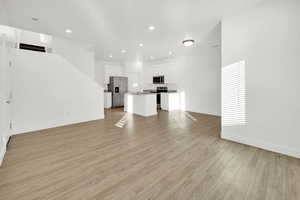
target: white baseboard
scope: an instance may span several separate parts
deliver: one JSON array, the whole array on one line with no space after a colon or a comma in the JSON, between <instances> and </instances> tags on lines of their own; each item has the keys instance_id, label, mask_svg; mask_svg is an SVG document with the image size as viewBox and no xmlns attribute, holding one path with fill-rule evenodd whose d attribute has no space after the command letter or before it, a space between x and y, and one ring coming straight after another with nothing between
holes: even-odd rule
<instances>
[{"instance_id":1,"label":"white baseboard","mask_svg":"<svg viewBox=\"0 0 300 200\"><path fill-rule=\"evenodd\" d=\"M229 140L240 143L256 147L270 151L286 155L297 158L300 158L300 151L296 149L289 148L284 146L274 144L263 141L258 140L233 134L221 132L221 138L224 139Z\"/></svg>"},{"instance_id":2,"label":"white baseboard","mask_svg":"<svg viewBox=\"0 0 300 200\"><path fill-rule=\"evenodd\" d=\"M221 117L221 115L217 113L206 112L202 112L189 110L184 110L185 112L189 112L194 113L207 115L219 117Z\"/></svg>"},{"instance_id":3,"label":"white baseboard","mask_svg":"<svg viewBox=\"0 0 300 200\"><path fill-rule=\"evenodd\" d=\"M96 118L84 119L74 119L67 122L63 122L51 124L47 124L47 125L33 127L20 129L17 128L12 131L12 135L16 135L26 133L37 131L48 129L59 127L75 124L86 122L98 120L104 119L104 114L101 114L100 116Z\"/></svg>"},{"instance_id":4,"label":"white baseboard","mask_svg":"<svg viewBox=\"0 0 300 200\"><path fill-rule=\"evenodd\" d=\"M4 144L1 144L0 149L0 166L1 166L3 161L6 150L6 144L2 143Z\"/></svg>"},{"instance_id":5,"label":"white baseboard","mask_svg":"<svg viewBox=\"0 0 300 200\"><path fill-rule=\"evenodd\" d=\"M1 166L4 159L5 154L6 152L6 148L8 140L8 138L4 137L2 137L4 138L0 140L0 166Z\"/></svg>"}]
</instances>

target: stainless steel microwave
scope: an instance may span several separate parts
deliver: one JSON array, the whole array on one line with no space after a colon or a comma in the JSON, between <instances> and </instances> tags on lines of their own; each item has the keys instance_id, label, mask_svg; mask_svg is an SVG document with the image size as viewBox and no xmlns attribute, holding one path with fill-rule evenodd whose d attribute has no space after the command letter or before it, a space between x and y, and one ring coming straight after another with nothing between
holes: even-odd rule
<instances>
[{"instance_id":1,"label":"stainless steel microwave","mask_svg":"<svg viewBox=\"0 0 300 200\"><path fill-rule=\"evenodd\" d=\"M153 84L164 84L164 76L154 76L153 79Z\"/></svg>"}]
</instances>

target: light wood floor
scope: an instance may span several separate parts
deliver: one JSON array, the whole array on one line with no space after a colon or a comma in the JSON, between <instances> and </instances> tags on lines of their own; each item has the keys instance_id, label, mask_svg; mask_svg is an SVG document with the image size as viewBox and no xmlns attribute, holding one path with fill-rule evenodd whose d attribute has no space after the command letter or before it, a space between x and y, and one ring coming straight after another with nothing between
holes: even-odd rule
<instances>
[{"instance_id":1,"label":"light wood floor","mask_svg":"<svg viewBox=\"0 0 300 200\"><path fill-rule=\"evenodd\" d=\"M158 116L147 118L129 115L124 117L118 125L123 128L114 126L125 114L119 110L107 111L107 119L15 136L13 137L2 167L0 169L0 200L34 200L38 199L47 200L60 199L64 200L73 199L77 200L86 199L105 200L109 199L122 200L158 200L163 199L194 200L215 200L219 199L238 200L248 199L253 200L300 200L300 160L240 144L219 139L220 127L220 118L212 116L180 112L160 112Z\"/></svg>"}]
</instances>

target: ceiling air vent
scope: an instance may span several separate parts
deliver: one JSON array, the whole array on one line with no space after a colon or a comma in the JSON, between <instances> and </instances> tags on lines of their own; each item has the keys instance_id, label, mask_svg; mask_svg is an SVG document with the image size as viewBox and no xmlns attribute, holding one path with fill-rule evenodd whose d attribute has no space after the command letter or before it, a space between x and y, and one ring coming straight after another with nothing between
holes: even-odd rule
<instances>
[{"instance_id":1,"label":"ceiling air vent","mask_svg":"<svg viewBox=\"0 0 300 200\"><path fill-rule=\"evenodd\" d=\"M42 46L30 45L31 44L20 43L19 45L19 49L28 50L42 52L46 52L46 48Z\"/></svg>"}]
</instances>

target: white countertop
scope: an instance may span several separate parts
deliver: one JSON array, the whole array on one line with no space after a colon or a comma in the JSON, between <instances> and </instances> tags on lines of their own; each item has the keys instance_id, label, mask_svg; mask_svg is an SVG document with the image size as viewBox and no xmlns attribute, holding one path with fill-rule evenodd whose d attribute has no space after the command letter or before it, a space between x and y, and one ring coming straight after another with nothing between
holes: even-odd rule
<instances>
[{"instance_id":1,"label":"white countertop","mask_svg":"<svg viewBox=\"0 0 300 200\"><path fill-rule=\"evenodd\" d=\"M127 92L129 93L125 93L131 95L136 95L140 96L145 95L156 95L156 93L142 92Z\"/></svg>"}]
</instances>

